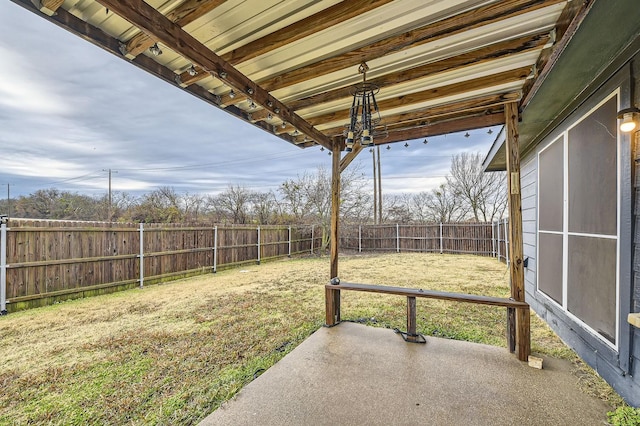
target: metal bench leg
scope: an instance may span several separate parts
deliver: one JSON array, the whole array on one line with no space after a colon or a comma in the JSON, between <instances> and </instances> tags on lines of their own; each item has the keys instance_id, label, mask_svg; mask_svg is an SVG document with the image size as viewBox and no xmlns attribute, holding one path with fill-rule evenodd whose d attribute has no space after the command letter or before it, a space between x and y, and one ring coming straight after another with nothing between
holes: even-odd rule
<instances>
[{"instance_id":1,"label":"metal bench leg","mask_svg":"<svg viewBox=\"0 0 640 426\"><path fill-rule=\"evenodd\" d=\"M406 342L417 343L426 343L426 339L421 334L417 334L416 307L416 298L411 296L407 296L407 333L396 330L396 332L400 333L403 338Z\"/></svg>"}]
</instances>

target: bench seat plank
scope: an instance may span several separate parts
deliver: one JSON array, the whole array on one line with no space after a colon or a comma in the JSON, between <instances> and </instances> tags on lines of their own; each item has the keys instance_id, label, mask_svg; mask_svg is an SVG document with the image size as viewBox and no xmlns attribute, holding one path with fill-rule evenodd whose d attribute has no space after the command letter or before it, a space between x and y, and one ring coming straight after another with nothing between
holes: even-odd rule
<instances>
[{"instance_id":1,"label":"bench seat plank","mask_svg":"<svg viewBox=\"0 0 640 426\"><path fill-rule=\"evenodd\" d=\"M525 302L519 302L512 299L480 295L447 292L410 288L379 285L363 284L345 282L336 285L330 284L326 284L326 289L341 290L348 290L378 293L391 294L410 297L418 297L434 299L455 301L471 303L524 309L528 309L529 305Z\"/></svg>"}]
</instances>

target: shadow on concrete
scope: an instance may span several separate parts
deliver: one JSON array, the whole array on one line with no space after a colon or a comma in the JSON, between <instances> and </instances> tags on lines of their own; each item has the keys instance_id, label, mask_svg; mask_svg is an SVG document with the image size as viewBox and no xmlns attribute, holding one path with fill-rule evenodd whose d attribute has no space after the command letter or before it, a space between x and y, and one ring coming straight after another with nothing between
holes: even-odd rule
<instances>
[{"instance_id":1,"label":"shadow on concrete","mask_svg":"<svg viewBox=\"0 0 640 426\"><path fill-rule=\"evenodd\" d=\"M343 323L333 328L322 328L312 335L283 359L245 387L235 398L227 402L203 421L202 425L513 425L606 425L606 403L580 392L569 362L545 357L543 370L535 369L518 360L504 348L430 337L425 345L406 343L391 330L349 323Z\"/></svg>"}]
</instances>

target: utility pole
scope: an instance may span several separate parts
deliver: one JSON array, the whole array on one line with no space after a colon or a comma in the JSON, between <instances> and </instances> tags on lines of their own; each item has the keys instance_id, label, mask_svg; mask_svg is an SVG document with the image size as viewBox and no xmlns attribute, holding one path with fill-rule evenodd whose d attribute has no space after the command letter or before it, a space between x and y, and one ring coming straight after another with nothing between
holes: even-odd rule
<instances>
[{"instance_id":1,"label":"utility pole","mask_svg":"<svg viewBox=\"0 0 640 426\"><path fill-rule=\"evenodd\" d=\"M113 212L112 211L112 173L118 173L118 171L117 170L107 169L103 169L103 171L107 171L108 173L108 220L111 221L112 219Z\"/></svg>"},{"instance_id":2,"label":"utility pole","mask_svg":"<svg viewBox=\"0 0 640 426\"><path fill-rule=\"evenodd\" d=\"M379 223L382 223L382 194L381 171L381 162L380 147L378 144L377 149L377 167L378 177L377 181L378 185L378 217Z\"/></svg>"},{"instance_id":3,"label":"utility pole","mask_svg":"<svg viewBox=\"0 0 640 426\"><path fill-rule=\"evenodd\" d=\"M11 210L10 191L10 183L7 183L7 217L10 218L12 214L11 215Z\"/></svg>"},{"instance_id":4,"label":"utility pole","mask_svg":"<svg viewBox=\"0 0 640 426\"><path fill-rule=\"evenodd\" d=\"M369 149L372 154L373 166L373 196L374 194L373 201L373 218L374 224L378 224L378 200L377 196L378 192L377 188L376 165L376 156L374 147Z\"/></svg>"}]
</instances>

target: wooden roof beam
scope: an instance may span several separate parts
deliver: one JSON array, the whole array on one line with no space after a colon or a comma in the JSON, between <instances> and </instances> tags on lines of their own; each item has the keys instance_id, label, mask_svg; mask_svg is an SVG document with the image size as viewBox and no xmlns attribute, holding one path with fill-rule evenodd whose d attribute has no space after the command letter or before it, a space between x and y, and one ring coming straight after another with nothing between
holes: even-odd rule
<instances>
[{"instance_id":1,"label":"wooden roof beam","mask_svg":"<svg viewBox=\"0 0 640 426\"><path fill-rule=\"evenodd\" d=\"M375 145L381 145L391 143L423 138L464 131L504 124L505 118L504 112L499 112L493 114L463 117L458 119L448 120L410 129L389 132L389 135L383 139L374 139Z\"/></svg>"},{"instance_id":2,"label":"wooden roof beam","mask_svg":"<svg viewBox=\"0 0 640 426\"><path fill-rule=\"evenodd\" d=\"M377 78L369 79L368 81L382 88L405 82L446 71L456 71L471 65L476 65L490 61L507 57L512 55L540 49L551 40L549 33L526 36L501 42L459 55L433 62L395 73L391 73ZM344 98L351 98L351 86L329 91L287 103L290 108L298 110L311 106Z\"/></svg>"},{"instance_id":3,"label":"wooden roof beam","mask_svg":"<svg viewBox=\"0 0 640 426\"><path fill-rule=\"evenodd\" d=\"M97 0L101 4L139 28L173 50L204 69L236 90L249 94L256 103L268 109L283 120L288 122L315 141L329 149L332 149L332 140L327 137L272 96L265 90L236 69L197 40L178 25L172 22L159 12L142 0Z\"/></svg>"},{"instance_id":4,"label":"wooden roof beam","mask_svg":"<svg viewBox=\"0 0 640 426\"><path fill-rule=\"evenodd\" d=\"M234 65L249 60L303 38L363 14L390 2L393 0L360 0L356 2L349 0L345 0L334 5L254 41L248 43L223 55L222 58Z\"/></svg>"},{"instance_id":5,"label":"wooden roof beam","mask_svg":"<svg viewBox=\"0 0 640 426\"><path fill-rule=\"evenodd\" d=\"M31 3L41 12L49 16L53 16L62 5L64 2L64 0L31 0Z\"/></svg>"},{"instance_id":6,"label":"wooden roof beam","mask_svg":"<svg viewBox=\"0 0 640 426\"><path fill-rule=\"evenodd\" d=\"M385 123L392 123L386 127L391 130L396 126L401 126L405 127L421 125L425 125L434 120L442 119L451 115L479 113L505 104L509 102L517 102L521 97L521 92L511 92L509 93L489 95L457 102L434 106L403 113L382 117L382 122L378 129L382 130ZM345 128L344 126L321 130L326 134L330 136L342 135Z\"/></svg>"},{"instance_id":7,"label":"wooden roof beam","mask_svg":"<svg viewBox=\"0 0 640 426\"><path fill-rule=\"evenodd\" d=\"M182 27L183 27L196 20L223 4L227 0L187 0L166 15L166 18ZM121 50L124 55L130 59L134 58L142 53L154 44L157 41L144 32L140 32L126 43Z\"/></svg>"},{"instance_id":8,"label":"wooden roof beam","mask_svg":"<svg viewBox=\"0 0 640 426\"><path fill-rule=\"evenodd\" d=\"M258 81L267 91L272 91L305 81L309 79L351 67L357 67L362 61L368 61L456 34L475 28L481 27L529 12L556 4L567 0L503 0L468 11L433 23L359 48L294 70L288 70L284 73Z\"/></svg>"},{"instance_id":9,"label":"wooden roof beam","mask_svg":"<svg viewBox=\"0 0 640 426\"><path fill-rule=\"evenodd\" d=\"M469 91L479 90L502 84L520 81L526 79L530 74L532 68L527 66L503 72L444 86L440 86L434 88L397 97L378 101L379 109L382 115L385 110L389 110L395 108L412 104L416 104L441 98L465 93ZM342 120L346 122L349 118L349 108L331 113L308 118L307 121L313 125L319 125Z\"/></svg>"},{"instance_id":10,"label":"wooden roof beam","mask_svg":"<svg viewBox=\"0 0 640 426\"><path fill-rule=\"evenodd\" d=\"M233 65L252 59L286 45L355 17L388 3L393 0L361 0L356 2L345 0L303 19L258 39L248 43L222 55L222 59ZM194 76L181 74L180 79L184 85L192 84L206 77L208 74L199 72ZM230 98L223 98L223 104L230 104L235 102ZM239 102L243 99L236 98L235 103Z\"/></svg>"}]
</instances>

